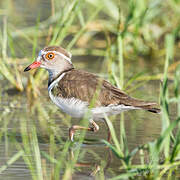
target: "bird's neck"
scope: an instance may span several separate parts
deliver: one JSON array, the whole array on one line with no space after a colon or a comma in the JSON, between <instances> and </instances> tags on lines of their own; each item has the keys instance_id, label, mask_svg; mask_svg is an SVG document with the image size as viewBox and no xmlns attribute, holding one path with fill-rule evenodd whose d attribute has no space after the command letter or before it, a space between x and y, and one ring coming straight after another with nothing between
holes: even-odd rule
<instances>
[{"instance_id":1,"label":"bird's neck","mask_svg":"<svg viewBox=\"0 0 180 180\"><path fill-rule=\"evenodd\" d=\"M56 79L62 74L66 72L70 71L75 68L72 66L70 67L69 67L65 69L60 71L55 69L51 70L53 69L50 70L49 68L48 71L49 75L48 86Z\"/></svg>"}]
</instances>

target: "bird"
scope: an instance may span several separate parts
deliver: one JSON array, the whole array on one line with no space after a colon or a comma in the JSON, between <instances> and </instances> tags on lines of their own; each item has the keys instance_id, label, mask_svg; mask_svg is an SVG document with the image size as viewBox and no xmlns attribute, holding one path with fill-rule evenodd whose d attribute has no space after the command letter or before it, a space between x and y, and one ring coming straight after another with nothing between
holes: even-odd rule
<instances>
[{"instance_id":1,"label":"bird","mask_svg":"<svg viewBox=\"0 0 180 180\"><path fill-rule=\"evenodd\" d=\"M114 115L119 114L124 111L139 109L147 110L153 113L160 113L160 109L157 103L142 100L131 97L121 90L106 80L95 74L82 70L75 68L71 60L72 56L70 52L60 46L48 46L40 50L38 56L35 61L24 69L24 72L28 71L32 69L40 67L45 69L49 72L48 87L48 93L50 98L53 102L56 105L64 112L75 118L83 118L88 111L89 113L88 119L91 126L86 127L75 125L69 128L69 138L72 142L74 139L74 134L76 130L86 130L96 132L99 130L99 126L95 121L102 119L106 116Z\"/></svg>"}]
</instances>

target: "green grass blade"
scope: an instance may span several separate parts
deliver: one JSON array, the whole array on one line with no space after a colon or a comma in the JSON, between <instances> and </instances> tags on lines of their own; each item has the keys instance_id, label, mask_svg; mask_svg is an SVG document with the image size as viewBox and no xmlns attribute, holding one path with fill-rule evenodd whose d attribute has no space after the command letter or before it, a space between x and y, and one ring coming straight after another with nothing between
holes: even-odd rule
<instances>
[{"instance_id":1,"label":"green grass blade","mask_svg":"<svg viewBox=\"0 0 180 180\"><path fill-rule=\"evenodd\" d=\"M24 151L21 150L19 151L9 159L6 163L6 165L1 166L0 169L0 174L8 168L8 166L12 165L15 161L17 161L22 155L23 157Z\"/></svg>"}]
</instances>

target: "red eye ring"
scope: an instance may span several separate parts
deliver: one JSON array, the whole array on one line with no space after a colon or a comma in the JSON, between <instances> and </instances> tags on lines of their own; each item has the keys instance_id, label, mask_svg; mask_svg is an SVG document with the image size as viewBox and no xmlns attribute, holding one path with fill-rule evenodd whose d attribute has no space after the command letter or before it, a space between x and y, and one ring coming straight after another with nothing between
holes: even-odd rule
<instances>
[{"instance_id":1,"label":"red eye ring","mask_svg":"<svg viewBox=\"0 0 180 180\"><path fill-rule=\"evenodd\" d=\"M54 58L55 54L52 52L50 52L46 54L46 59L51 60Z\"/></svg>"}]
</instances>

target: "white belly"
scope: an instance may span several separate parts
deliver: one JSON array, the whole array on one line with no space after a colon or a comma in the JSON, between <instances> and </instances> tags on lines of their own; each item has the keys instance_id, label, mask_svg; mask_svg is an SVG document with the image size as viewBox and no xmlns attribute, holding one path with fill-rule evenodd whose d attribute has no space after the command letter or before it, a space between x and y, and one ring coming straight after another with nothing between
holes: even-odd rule
<instances>
[{"instance_id":1,"label":"white belly","mask_svg":"<svg viewBox=\"0 0 180 180\"><path fill-rule=\"evenodd\" d=\"M67 99L59 97L55 97L51 95L50 97L53 102L64 112L72 116L72 117L81 118L83 117L88 109L88 103L86 102L84 102L74 98L71 98Z\"/></svg>"}]
</instances>

